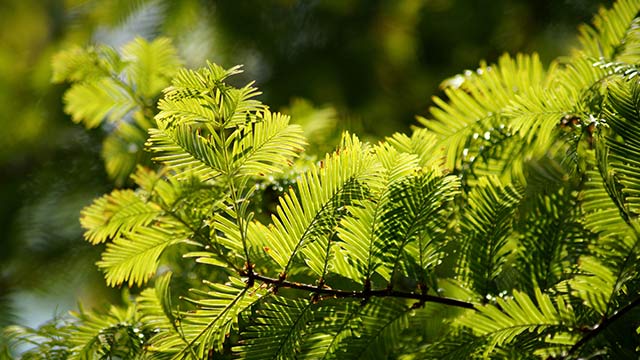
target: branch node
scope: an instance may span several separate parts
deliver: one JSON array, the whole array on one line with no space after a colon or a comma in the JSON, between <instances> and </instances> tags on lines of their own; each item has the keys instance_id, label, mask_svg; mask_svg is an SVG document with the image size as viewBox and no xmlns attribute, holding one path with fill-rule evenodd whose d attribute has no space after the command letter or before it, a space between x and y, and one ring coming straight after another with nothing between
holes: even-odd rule
<instances>
[{"instance_id":1,"label":"branch node","mask_svg":"<svg viewBox=\"0 0 640 360\"><path fill-rule=\"evenodd\" d=\"M362 292L363 297L368 298L371 296L371 282L369 278L366 278L364 282L364 286L363 293Z\"/></svg>"},{"instance_id":2,"label":"branch node","mask_svg":"<svg viewBox=\"0 0 640 360\"><path fill-rule=\"evenodd\" d=\"M366 278L364 282L364 288L361 294L362 299L361 304L363 306L367 303L372 295L371 286L371 282L369 278Z\"/></svg>"},{"instance_id":3,"label":"branch node","mask_svg":"<svg viewBox=\"0 0 640 360\"><path fill-rule=\"evenodd\" d=\"M390 281L387 285L386 289L390 294L393 290L393 283L391 282Z\"/></svg>"},{"instance_id":4,"label":"branch node","mask_svg":"<svg viewBox=\"0 0 640 360\"><path fill-rule=\"evenodd\" d=\"M310 300L313 305L317 304L320 300L320 298L319 293L313 293Z\"/></svg>"},{"instance_id":5,"label":"branch node","mask_svg":"<svg viewBox=\"0 0 640 360\"><path fill-rule=\"evenodd\" d=\"M248 261L245 265L245 269L241 270L240 274L242 275L240 276L247 276L248 278L246 284L247 282L247 287L249 288L253 287L255 283L255 279L256 275L253 270L254 269L254 265L249 262Z\"/></svg>"}]
</instances>

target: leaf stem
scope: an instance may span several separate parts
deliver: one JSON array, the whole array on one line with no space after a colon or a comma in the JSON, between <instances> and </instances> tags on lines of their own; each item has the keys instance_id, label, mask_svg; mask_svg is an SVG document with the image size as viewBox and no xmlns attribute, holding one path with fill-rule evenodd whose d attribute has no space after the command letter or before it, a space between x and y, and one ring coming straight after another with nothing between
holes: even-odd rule
<instances>
[{"instance_id":1,"label":"leaf stem","mask_svg":"<svg viewBox=\"0 0 640 360\"><path fill-rule=\"evenodd\" d=\"M246 214L241 205L239 207L239 194L241 193L241 189L236 188L234 172L232 168L232 157L230 156L227 144L228 137L227 137L225 125L227 121L222 119L223 124L220 132L221 144L224 161L225 172L229 183L229 195L232 201L231 205L235 213L236 221L239 231L246 261L246 267L250 272L253 267L249 256L249 252L246 238L247 222Z\"/></svg>"}]
</instances>

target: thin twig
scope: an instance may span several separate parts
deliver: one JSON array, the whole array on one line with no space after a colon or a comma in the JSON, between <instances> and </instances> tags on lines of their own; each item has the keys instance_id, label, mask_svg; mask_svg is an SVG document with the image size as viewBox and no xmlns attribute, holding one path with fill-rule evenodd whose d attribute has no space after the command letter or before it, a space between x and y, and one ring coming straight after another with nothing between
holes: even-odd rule
<instances>
[{"instance_id":1,"label":"thin twig","mask_svg":"<svg viewBox=\"0 0 640 360\"><path fill-rule=\"evenodd\" d=\"M273 278L258 274L254 272L243 274L249 278L249 282L256 280L264 283L273 285L277 288L288 288L308 291L317 294L329 295L340 298L357 298L365 300L371 297L390 297L419 300L419 304L430 302L470 309L475 309L475 304L456 299L425 294L399 291L390 289L373 290L363 291L350 291L334 289L313 285L289 281L282 278Z\"/></svg>"},{"instance_id":2,"label":"thin twig","mask_svg":"<svg viewBox=\"0 0 640 360\"><path fill-rule=\"evenodd\" d=\"M610 326L623 316L634 308L640 305L640 297L636 298L636 299L619 310L613 315L607 318L603 318L597 325L582 338L572 346L568 353L564 358L566 358L572 355L578 351L582 346L595 337L608 327Z\"/></svg>"}]
</instances>

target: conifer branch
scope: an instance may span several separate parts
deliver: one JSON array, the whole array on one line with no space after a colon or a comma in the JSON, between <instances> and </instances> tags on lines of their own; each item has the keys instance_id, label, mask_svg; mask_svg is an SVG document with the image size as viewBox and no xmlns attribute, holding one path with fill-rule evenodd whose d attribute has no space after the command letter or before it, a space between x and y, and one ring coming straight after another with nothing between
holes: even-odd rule
<instances>
[{"instance_id":1,"label":"conifer branch","mask_svg":"<svg viewBox=\"0 0 640 360\"><path fill-rule=\"evenodd\" d=\"M636 307L640 305L640 297L638 297L630 303L620 309L616 312L610 317L605 317L597 324L583 337L571 347L567 354L564 358L569 358L573 355L577 353L581 347L604 331L606 329L613 324L618 320L622 318Z\"/></svg>"},{"instance_id":2,"label":"conifer branch","mask_svg":"<svg viewBox=\"0 0 640 360\"><path fill-rule=\"evenodd\" d=\"M422 293L405 292L394 290L390 288L377 290L373 290L351 291L327 288L320 285L314 285L297 282L288 281L281 277L275 278L265 276L252 271L248 273L243 273L240 275L248 277L248 283L253 284L256 280L274 286L274 290L281 288L287 288L308 291L317 294L327 295L336 298L358 298L365 301L372 297L390 297L419 300L414 306L419 307L425 303L430 302L457 307L469 309L475 309L474 303L463 301L458 299L443 297Z\"/></svg>"}]
</instances>

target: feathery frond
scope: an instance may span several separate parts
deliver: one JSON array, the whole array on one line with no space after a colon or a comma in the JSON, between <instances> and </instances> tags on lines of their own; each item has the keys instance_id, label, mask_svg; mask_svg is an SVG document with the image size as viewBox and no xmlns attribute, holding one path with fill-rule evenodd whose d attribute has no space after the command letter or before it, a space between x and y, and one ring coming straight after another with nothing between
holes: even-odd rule
<instances>
[{"instance_id":1,"label":"feathery frond","mask_svg":"<svg viewBox=\"0 0 640 360\"><path fill-rule=\"evenodd\" d=\"M159 262L160 257L167 247L186 241L185 235L188 231L178 223L173 223L171 227L144 227L115 238L113 242L108 243L100 261L96 263L105 273L105 278L108 285L115 286L124 283L143 285L150 278L155 275Z\"/></svg>"},{"instance_id":2,"label":"feathery frond","mask_svg":"<svg viewBox=\"0 0 640 360\"><path fill-rule=\"evenodd\" d=\"M160 155L153 158L153 160L162 163L174 171L178 177L182 176L186 173L191 174L195 174L203 180L209 180L214 179L222 173L225 169L224 159L222 156L222 150L215 141L211 141L211 137L207 139L199 134L192 127L185 125L180 125L172 128L158 129L149 129L150 136L146 145L152 152Z\"/></svg>"},{"instance_id":3,"label":"feathery frond","mask_svg":"<svg viewBox=\"0 0 640 360\"><path fill-rule=\"evenodd\" d=\"M417 155L419 161L419 165L428 168L443 166L445 159L445 155L441 148L438 148L438 139L435 133L431 132L424 128L415 128L410 137L405 134L397 133L392 136L387 138L386 142L400 152Z\"/></svg>"},{"instance_id":4,"label":"feathery frond","mask_svg":"<svg viewBox=\"0 0 640 360\"><path fill-rule=\"evenodd\" d=\"M459 275L483 297L496 294L497 290L496 280L502 271L508 256L513 249L513 243L510 239L516 208L522 196L521 191L511 186L502 186L496 178L481 178L479 184L468 196L469 207L461 221L461 236L463 256L459 268L464 270Z\"/></svg>"},{"instance_id":5,"label":"feathery frond","mask_svg":"<svg viewBox=\"0 0 640 360\"><path fill-rule=\"evenodd\" d=\"M137 165L148 163L148 156L142 151L147 129L155 126L151 115L155 112L154 103L161 90L168 85L181 63L170 40L166 38L159 38L149 42L139 37L124 46L120 52L105 46L85 49L75 48L61 52L53 58L53 81L59 82L68 81L73 83L64 95L65 111L71 115L73 121L84 124L88 128L101 127L107 134L104 141L103 150L107 173L119 185L124 184Z\"/></svg>"},{"instance_id":6,"label":"feathery frond","mask_svg":"<svg viewBox=\"0 0 640 360\"><path fill-rule=\"evenodd\" d=\"M440 176L433 170L432 172L409 177L390 187L389 208L383 219L385 235L393 245L388 250L387 254L393 258L393 272L397 275L401 266L406 267L405 271L425 287L429 271L439 265L445 253L441 250L445 249L447 228L450 227L451 215L450 207L454 198L458 194L459 186L458 180L452 176ZM417 268L412 270L407 263L410 258ZM403 255L409 259L402 259Z\"/></svg>"},{"instance_id":7,"label":"feathery frond","mask_svg":"<svg viewBox=\"0 0 640 360\"><path fill-rule=\"evenodd\" d=\"M505 128L511 132L519 132L521 129L523 134L531 134L530 129L537 128L530 124L524 128L525 121L515 121L508 111L515 99L521 94L528 94L533 89L544 88L547 81L547 75L537 55L531 56L519 55L514 59L506 55L500 58L497 64L489 66L483 62L477 72L468 71L460 78L462 84L458 87L446 87L445 92L448 102L438 98L433 98L437 106L430 109L435 120L418 119L421 123L438 136L438 146L445 145L447 149L446 158L446 166L450 169L460 168L463 155L476 159L479 151L491 145L491 133Z\"/></svg>"},{"instance_id":8,"label":"feathery frond","mask_svg":"<svg viewBox=\"0 0 640 360\"><path fill-rule=\"evenodd\" d=\"M177 55L177 51L172 45L170 40L166 38L159 38L151 42L147 42L141 38L137 38L125 45L122 50L122 60L130 64L124 69L130 83L135 84L135 91L145 97L152 98L158 95L167 85L171 79L176 74L181 62Z\"/></svg>"},{"instance_id":9,"label":"feathery frond","mask_svg":"<svg viewBox=\"0 0 640 360\"><path fill-rule=\"evenodd\" d=\"M346 133L337 149L314 164L316 154L294 161L307 145L302 129L260 102L253 82L238 88L228 78L240 72L239 66L228 69L211 63L199 70L176 70L179 61L168 39L147 42L138 38L119 53L111 48L69 49L54 59L54 80L74 83L65 96L66 108L76 122L108 131L103 152L110 175L121 182L146 155L139 153L143 138L161 170L139 168L132 178L135 190L115 190L84 209L81 219L88 242L107 245L98 264L109 285L141 286L141 291L123 306L95 312L80 311L74 319L51 323L39 329L13 328L12 336L34 342L50 357L86 358L203 359L234 357L254 359L415 358L632 358L640 348L640 339L633 335L640 325L640 130L640 87L637 76L640 59L640 0L619 0L612 9L599 12L593 27L582 28L581 48L545 68L536 55L502 56L494 66L482 63L477 71L468 71L445 84L445 99L435 98L430 120L418 119L425 126L409 135L395 134L374 147ZM153 103L173 75L170 87L165 88L157 112ZM266 184L277 184L289 189L266 189Z\"/></svg>"},{"instance_id":10,"label":"feathery frond","mask_svg":"<svg viewBox=\"0 0 640 360\"><path fill-rule=\"evenodd\" d=\"M404 301L393 299L373 299L362 307L350 321L349 327L344 330L349 331L350 337L343 339L335 353L336 358L384 358L398 341L397 337L401 336L400 329L407 327L409 314L412 310Z\"/></svg>"},{"instance_id":11,"label":"feathery frond","mask_svg":"<svg viewBox=\"0 0 640 360\"><path fill-rule=\"evenodd\" d=\"M247 120L247 116L265 110L265 106L254 98L260 94L256 88L249 84L242 88L236 88L228 85L224 82L228 77L242 72L238 66L227 70L215 64L209 63L207 67L197 71L191 70L181 70L174 79L171 86L164 90L164 98L160 100L158 107L161 111L156 116L157 121L168 126L179 124L187 124L202 123L211 131L222 128L232 128L244 124Z\"/></svg>"},{"instance_id":12,"label":"feathery frond","mask_svg":"<svg viewBox=\"0 0 640 360\"><path fill-rule=\"evenodd\" d=\"M578 199L564 187L562 187L556 191L551 191L549 195L542 193L529 200L531 205L519 208L523 215L518 221L521 225L516 224L520 233L518 241L517 257L518 269L522 275L521 279L522 283L521 288L533 289L538 287L543 290L551 288L576 272L575 264L580 256L588 253L588 247L594 238L593 234L589 233L579 221L580 217Z\"/></svg>"},{"instance_id":13,"label":"feathery frond","mask_svg":"<svg viewBox=\"0 0 640 360\"><path fill-rule=\"evenodd\" d=\"M81 214L81 226L86 229L85 238L93 244L101 243L119 236L120 234L129 232L136 228L148 225L163 212L155 203L145 201L135 192L131 190L116 190L111 193L100 198L94 201L92 205L84 208Z\"/></svg>"},{"instance_id":14,"label":"feathery frond","mask_svg":"<svg viewBox=\"0 0 640 360\"><path fill-rule=\"evenodd\" d=\"M402 153L387 145L381 145L376 148L376 155L384 169L381 175L381 183L384 190L369 195L367 199L355 201L353 205L347 205L348 216L344 217L339 225L338 232L340 240L339 249L345 253L344 258L355 266L359 273L358 278L351 278L356 281L369 281L374 273L379 272L388 282L393 265L387 258L386 252L393 246L397 246L393 238L386 232L394 227L385 227L384 216L390 217L391 209L391 186L413 175L420 170L417 159L413 154ZM337 265L336 270L344 276L351 277L351 272L340 271L344 266Z\"/></svg>"},{"instance_id":15,"label":"feathery frond","mask_svg":"<svg viewBox=\"0 0 640 360\"><path fill-rule=\"evenodd\" d=\"M317 275L324 276L331 251L331 238L340 219L345 215L344 207L356 200L362 199L370 187L376 186L370 182L380 170L380 166L376 161L373 153L355 137L345 136L339 151L321 161L320 166L314 166L297 181L297 189L292 189L280 200L280 204L273 219L273 223L267 236L270 249L269 253L280 266L283 275L289 270L291 263L303 253L307 264Z\"/></svg>"},{"instance_id":16,"label":"feathery frond","mask_svg":"<svg viewBox=\"0 0 640 360\"><path fill-rule=\"evenodd\" d=\"M139 325L133 304L125 308L111 307L108 312L104 314L88 312L82 310L74 314L78 321L73 326L73 334L70 338L70 343L73 345L69 359L78 360L90 359L98 357L115 357L136 358L142 351L145 338Z\"/></svg>"},{"instance_id":17,"label":"feathery frond","mask_svg":"<svg viewBox=\"0 0 640 360\"><path fill-rule=\"evenodd\" d=\"M107 172L117 183L124 184L139 164L149 164L151 158L147 152L143 152L144 145L146 141L146 129L152 126L140 113L136 113L137 117L135 123L125 122L120 122L114 131L107 136L104 140L101 155L105 162L105 168Z\"/></svg>"},{"instance_id":18,"label":"feathery frond","mask_svg":"<svg viewBox=\"0 0 640 360\"><path fill-rule=\"evenodd\" d=\"M243 128L240 128L241 139L235 144L231 152L234 162L232 166L234 172L241 176L272 174L280 171L285 166L304 149L305 140L302 134L302 129L297 125L289 125L289 117L278 113L272 113L267 110L257 114L257 121L248 125L252 129L244 134Z\"/></svg>"},{"instance_id":19,"label":"feathery frond","mask_svg":"<svg viewBox=\"0 0 640 360\"><path fill-rule=\"evenodd\" d=\"M628 41L624 41L628 38L638 38L633 34L637 34L637 28L633 26L640 4L637 0L620 0L615 3L611 9L601 9L593 21L593 26L583 24L580 28L580 35L579 39L581 46L580 50L586 55L597 59L610 60L614 60L623 53Z\"/></svg>"},{"instance_id":20,"label":"feathery frond","mask_svg":"<svg viewBox=\"0 0 640 360\"><path fill-rule=\"evenodd\" d=\"M249 287L240 278L230 277L226 284L204 282L209 289L205 291L196 289L192 290L194 294L199 296L199 299L183 298L197 307L197 311L180 314L183 318L180 325L181 330L189 343L176 353L173 359L181 359L193 357L197 359L203 358L205 354L210 351L222 352L226 339L233 330L237 331L238 318L241 313L250 310L267 292L259 287ZM166 351L175 351L175 348L159 349Z\"/></svg>"},{"instance_id":21,"label":"feathery frond","mask_svg":"<svg viewBox=\"0 0 640 360\"><path fill-rule=\"evenodd\" d=\"M234 349L243 359L289 359L292 355L300 353L302 339L307 331L313 316L313 305L310 301L298 300L291 300L281 297L271 297L268 302L262 302L255 311L255 317L251 319L251 323L242 334L242 339L239 346Z\"/></svg>"},{"instance_id":22,"label":"feathery frond","mask_svg":"<svg viewBox=\"0 0 640 360\"><path fill-rule=\"evenodd\" d=\"M475 334L484 337L488 340L485 350L485 355L491 354L496 347L502 346L510 343L518 336L525 332L535 332L541 343L540 347L546 347L543 341L554 342L559 340L560 335L569 335L573 342L577 340L576 336L571 336L569 329L573 326L575 318L571 306L564 301L562 296L554 297L558 303L554 304L549 296L536 289L535 298L537 304L525 293L514 291L513 298L507 299L497 298L497 305L488 304L479 308L477 312L468 314L456 321L472 329ZM556 330L558 338L546 337L545 331L551 329ZM565 345L565 349L572 344L569 340L569 344Z\"/></svg>"},{"instance_id":23,"label":"feathery frond","mask_svg":"<svg viewBox=\"0 0 640 360\"><path fill-rule=\"evenodd\" d=\"M98 81L94 82L77 84L70 89L64 96L65 106L65 111L72 114L72 119L78 123L83 122L87 128L93 128L99 126L105 118L112 123L120 120L137 106L136 101L117 81L106 77Z\"/></svg>"}]
</instances>

